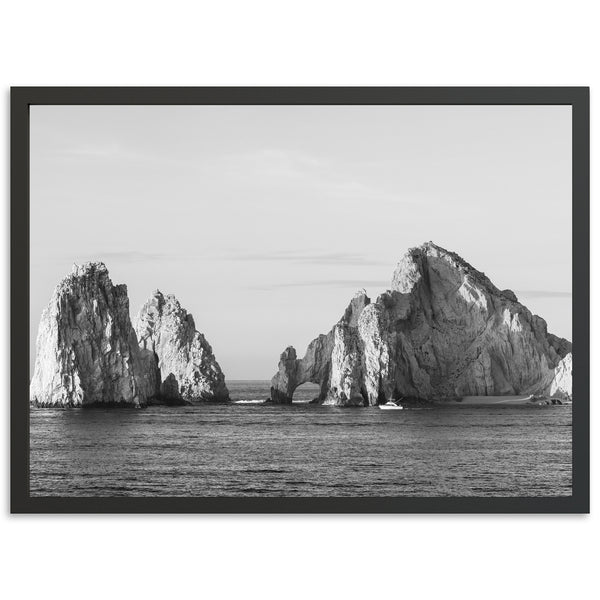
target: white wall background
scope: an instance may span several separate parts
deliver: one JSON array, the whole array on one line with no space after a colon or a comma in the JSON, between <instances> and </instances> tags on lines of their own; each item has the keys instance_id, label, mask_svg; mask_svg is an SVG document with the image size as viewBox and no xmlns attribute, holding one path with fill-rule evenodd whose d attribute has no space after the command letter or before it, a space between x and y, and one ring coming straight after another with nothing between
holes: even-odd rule
<instances>
[{"instance_id":1,"label":"white wall background","mask_svg":"<svg viewBox=\"0 0 600 600\"><path fill-rule=\"evenodd\" d=\"M52 2L13 2L4 7L0 35L4 154L3 267L1 374L8 400L8 85L592 85L592 160L599 100L597 16L594 3L575 0L569 3L506 0L502 5L466 1L444 2L320 1L286 2L140 2L126 1L82 2L56 0ZM411 598L589 598L596 584L600 516L254 516L8 516L8 405L5 401L2 454L4 484L0 567L3 592L8 598L238 598L375 598L392 596ZM592 467L598 465L597 410L592 409ZM593 206L592 265L598 265L598 212ZM596 357L597 319L593 317L592 366ZM597 277L592 278L592 298L597 296ZM592 379L592 405L597 383Z\"/></svg>"}]
</instances>

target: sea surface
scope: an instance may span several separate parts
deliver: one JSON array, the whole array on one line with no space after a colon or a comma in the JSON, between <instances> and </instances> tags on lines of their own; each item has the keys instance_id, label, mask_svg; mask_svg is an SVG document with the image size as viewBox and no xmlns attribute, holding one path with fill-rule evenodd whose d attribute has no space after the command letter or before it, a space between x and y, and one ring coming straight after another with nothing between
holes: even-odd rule
<instances>
[{"instance_id":1,"label":"sea surface","mask_svg":"<svg viewBox=\"0 0 600 600\"><path fill-rule=\"evenodd\" d=\"M32 409L30 427L30 491L32 496L488 496L566 496L572 494L572 415L571 406L462 406L458 404L386 412L377 408L341 408L308 404L318 389L304 385L295 392L293 406L257 404L269 395L269 381L232 381L227 383L234 403L225 405L207 404L185 407L153 407L142 409Z\"/></svg>"}]
</instances>

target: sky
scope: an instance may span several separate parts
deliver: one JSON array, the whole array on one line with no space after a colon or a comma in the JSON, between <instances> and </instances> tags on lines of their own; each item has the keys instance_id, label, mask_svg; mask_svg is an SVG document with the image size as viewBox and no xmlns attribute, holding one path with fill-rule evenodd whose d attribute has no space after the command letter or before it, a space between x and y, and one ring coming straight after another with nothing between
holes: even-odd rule
<instances>
[{"instance_id":1,"label":"sky","mask_svg":"<svg viewBox=\"0 0 600 600\"><path fill-rule=\"evenodd\" d=\"M365 288L372 299L389 288L394 267L408 248L430 240L457 253L488 276L499 289L511 288L531 311L546 319L550 331L571 340L571 110L569 106L31 106L30 336L32 368L39 317L59 280L71 271L72 264L98 259L107 264L113 283L127 283L132 320L154 289L175 294L209 340L227 379L269 379L276 371L280 353L291 344L303 355L309 341L333 327L357 289Z\"/></svg>"}]
</instances>

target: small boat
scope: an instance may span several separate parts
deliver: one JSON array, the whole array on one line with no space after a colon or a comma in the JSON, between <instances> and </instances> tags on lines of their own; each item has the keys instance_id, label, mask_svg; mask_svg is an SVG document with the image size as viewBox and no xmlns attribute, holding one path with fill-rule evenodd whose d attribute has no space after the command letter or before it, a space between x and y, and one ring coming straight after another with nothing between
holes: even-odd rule
<instances>
[{"instance_id":1,"label":"small boat","mask_svg":"<svg viewBox=\"0 0 600 600\"><path fill-rule=\"evenodd\" d=\"M379 408L383 410L402 410L403 408L404 407L392 401L389 401L384 404L379 405Z\"/></svg>"}]
</instances>

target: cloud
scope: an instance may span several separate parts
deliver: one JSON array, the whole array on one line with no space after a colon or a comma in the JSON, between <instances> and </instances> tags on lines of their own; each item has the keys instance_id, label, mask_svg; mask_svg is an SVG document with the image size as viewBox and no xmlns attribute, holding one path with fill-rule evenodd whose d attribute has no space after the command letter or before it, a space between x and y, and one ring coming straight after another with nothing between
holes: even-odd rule
<instances>
[{"instance_id":1,"label":"cloud","mask_svg":"<svg viewBox=\"0 0 600 600\"><path fill-rule=\"evenodd\" d=\"M144 160L152 157L149 155L127 147L117 142L108 142L106 143L87 143L75 144L66 148L61 151L56 152L56 157L61 158L81 159L104 160L122 161L137 160Z\"/></svg>"},{"instance_id":2,"label":"cloud","mask_svg":"<svg viewBox=\"0 0 600 600\"><path fill-rule=\"evenodd\" d=\"M572 298L572 292L557 291L543 290L515 290L515 294L518 296L525 296L531 298Z\"/></svg>"},{"instance_id":3,"label":"cloud","mask_svg":"<svg viewBox=\"0 0 600 600\"><path fill-rule=\"evenodd\" d=\"M288 149L271 147L240 153L234 153L216 158L225 166L230 177L234 174L238 178L254 185L258 182L271 186L278 185L292 186L295 190L304 189L313 196L318 196L321 201L331 201L337 203L342 199L346 204L353 202L359 205L376 202L392 205L397 208L400 202L407 207L414 205L414 200L399 196L396 192L383 188L378 184L371 181L363 181L357 177L357 173L346 165L321 155L308 154Z\"/></svg>"},{"instance_id":4,"label":"cloud","mask_svg":"<svg viewBox=\"0 0 600 600\"><path fill-rule=\"evenodd\" d=\"M252 286L248 287L247 289L263 291L270 291L278 289L301 287L319 287L342 288L355 288L357 289L369 287L384 290L390 288L390 281L381 279L372 280L360 279L338 279L334 280L312 280L292 282L285 282ZM543 290L516 290L517 297L542 298L571 298L573 293L569 292Z\"/></svg>"},{"instance_id":5,"label":"cloud","mask_svg":"<svg viewBox=\"0 0 600 600\"><path fill-rule=\"evenodd\" d=\"M344 288L354 288L359 289L367 287L375 287L381 289L388 289L390 282L386 280L342 279L344 280L319 280L277 283L252 286L246 288L259 291L270 291L278 289L301 287L321 287Z\"/></svg>"},{"instance_id":6,"label":"cloud","mask_svg":"<svg viewBox=\"0 0 600 600\"><path fill-rule=\"evenodd\" d=\"M330 163L322 157L306 154L288 149L271 147L273 148L259 148L251 151L226 154L221 158L229 165L235 165L240 168L271 177L300 178L325 172L330 168Z\"/></svg>"},{"instance_id":7,"label":"cloud","mask_svg":"<svg viewBox=\"0 0 600 600\"><path fill-rule=\"evenodd\" d=\"M121 251L107 251L100 250L79 254L61 255L50 258L56 261L62 261L67 260L79 263L88 261L119 262L181 261L186 260L249 262L279 262L308 265L339 266L367 266L390 265L389 261L383 261L358 253L330 252L308 252L286 251L260 252L255 253L238 251L228 253L213 255L206 254L202 256L191 254L186 254L134 251L125 250Z\"/></svg>"},{"instance_id":8,"label":"cloud","mask_svg":"<svg viewBox=\"0 0 600 600\"><path fill-rule=\"evenodd\" d=\"M124 262L129 263L164 261L174 260L179 261L185 260L190 258L190 256L165 253L161 253L134 251L95 251L82 254L77 253L68 255L64 254L44 257L44 261L36 261L39 263L45 262L60 263L67 261L80 264L91 261L100 261L106 263L108 267L112 263Z\"/></svg>"},{"instance_id":9,"label":"cloud","mask_svg":"<svg viewBox=\"0 0 600 600\"><path fill-rule=\"evenodd\" d=\"M241 261L272 261L289 262L299 264L322 265L335 265L364 266L387 265L388 261L383 261L376 259L357 253L329 252L325 253L313 252L279 251L274 252L254 253L235 253L223 255L219 258L222 260Z\"/></svg>"},{"instance_id":10,"label":"cloud","mask_svg":"<svg viewBox=\"0 0 600 600\"><path fill-rule=\"evenodd\" d=\"M110 251L106 252L99 252L98 255L102 257L103 260L107 260L127 262L138 262L145 261L164 260L170 257L166 254L144 252L136 251ZM178 258L180 257L173 256L169 258Z\"/></svg>"},{"instance_id":11,"label":"cloud","mask_svg":"<svg viewBox=\"0 0 600 600\"><path fill-rule=\"evenodd\" d=\"M198 166L197 159L193 156L180 156L142 148L137 148L114 142L98 142L96 143L75 143L53 151L49 158L56 160L83 162L87 162L91 164L101 163L116 164L138 165L150 168L179 167L185 167L194 166L197 170Z\"/></svg>"}]
</instances>

